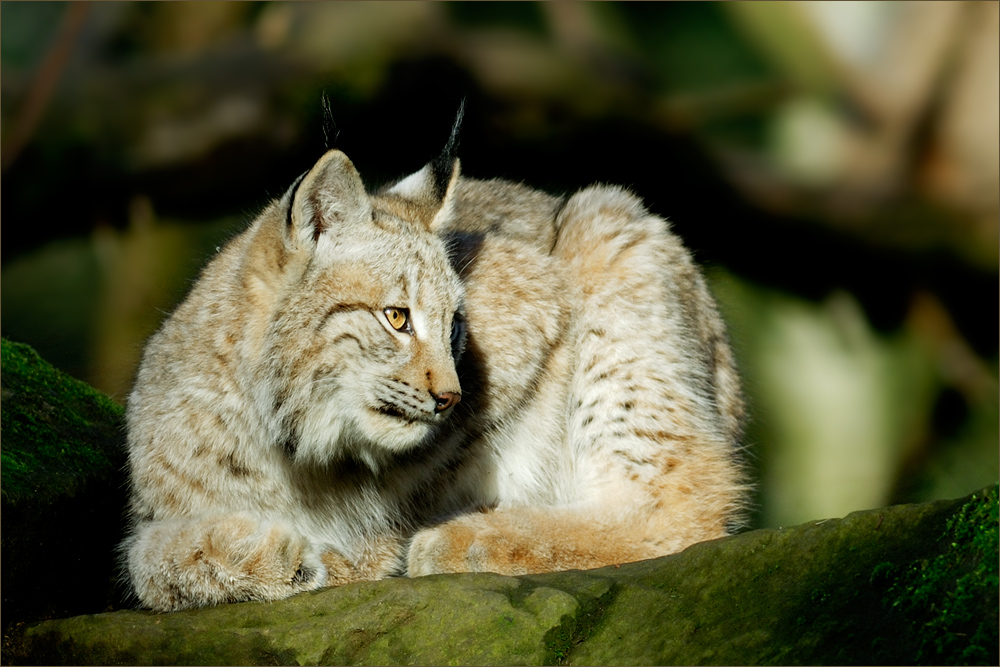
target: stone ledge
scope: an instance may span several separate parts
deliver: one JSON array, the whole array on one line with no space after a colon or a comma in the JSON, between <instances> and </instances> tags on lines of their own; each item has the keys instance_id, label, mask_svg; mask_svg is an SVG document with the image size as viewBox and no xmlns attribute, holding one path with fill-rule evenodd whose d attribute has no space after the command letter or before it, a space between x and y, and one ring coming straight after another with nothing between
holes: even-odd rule
<instances>
[{"instance_id":1,"label":"stone ledge","mask_svg":"<svg viewBox=\"0 0 1000 667\"><path fill-rule=\"evenodd\" d=\"M701 544L673 556L615 567L517 577L468 574L369 582L309 593L271 604L248 603L170 614L125 610L30 623L40 618L57 618L122 606L109 591L123 503L121 410L101 394L47 366L30 348L3 341L3 560L4 664L998 664L998 635L998 488L994 485L961 500L889 507L780 530L760 530Z\"/></svg>"},{"instance_id":2,"label":"stone ledge","mask_svg":"<svg viewBox=\"0 0 1000 667\"><path fill-rule=\"evenodd\" d=\"M965 499L889 507L780 530L761 530L693 546L678 555L615 567L517 577L478 573L361 583L309 593L274 603L244 603L170 614L124 611L43 622L27 628L18 647L17 660L42 664L928 664L996 664L998 640L997 527L997 487L990 487ZM907 603L929 586L936 611ZM932 582L913 579L913 573L938 572Z\"/></svg>"}]
</instances>

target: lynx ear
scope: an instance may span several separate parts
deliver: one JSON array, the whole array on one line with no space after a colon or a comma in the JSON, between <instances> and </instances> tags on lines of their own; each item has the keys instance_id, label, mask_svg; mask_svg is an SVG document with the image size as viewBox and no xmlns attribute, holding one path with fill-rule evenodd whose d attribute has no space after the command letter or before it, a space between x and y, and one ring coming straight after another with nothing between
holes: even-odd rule
<instances>
[{"instance_id":1,"label":"lynx ear","mask_svg":"<svg viewBox=\"0 0 1000 667\"><path fill-rule=\"evenodd\" d=\"M434 231L452 216L456 185L460 176L460 162L457 156L460 129L464 114L464 99L460 105L447 143L439 156L418 171L405 178L389 189L388 193L400 196L437 211L427 225L430 231Z\"/></svg>"},{"instance_id":2,"label":"lynx ear","mask_svg":"<svg viewBox=\"0 0 1000 667\"><path fill-rule=\"evenodd\" d=\"M307 174L300 179L285 196L290 198L287 221L290 237L302 246L315 245L325 233L348 224L367 222L372 216L371 204L359 174L345 154L338 150L331 150L326 153Z\"/></svg>"}]
</instances>

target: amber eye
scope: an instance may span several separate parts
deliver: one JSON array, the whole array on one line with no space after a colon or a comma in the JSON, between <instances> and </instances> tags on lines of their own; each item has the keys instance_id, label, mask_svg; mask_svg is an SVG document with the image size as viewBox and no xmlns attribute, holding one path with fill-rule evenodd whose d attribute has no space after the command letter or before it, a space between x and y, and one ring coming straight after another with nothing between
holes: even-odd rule
<instances>
[{"instance_id":1,"label":"amber eye","mask_svg":"<svg viewBox=\"0 0 1000 667\"><path fill-rule=\"evenodd\" d=\"M406 309L394 307L390 307L383 310L389 323L395 331L409 331L408 310Z\"/></svg>"}]
</instances>

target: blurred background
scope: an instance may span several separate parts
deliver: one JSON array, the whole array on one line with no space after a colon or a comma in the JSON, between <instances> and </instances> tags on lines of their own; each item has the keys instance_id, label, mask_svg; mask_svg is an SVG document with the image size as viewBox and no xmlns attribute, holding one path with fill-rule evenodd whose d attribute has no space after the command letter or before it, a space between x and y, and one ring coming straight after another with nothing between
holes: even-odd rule
<instances>
[{"instance_id":1,"label":"blurred background","mask_svg":"<svg viewBox=\"0 0 1000 667\"><path fill-rule=\"evenodd\" d=\"M1 3L3 217L1 334L34 346L46 359L124 402L145 340L186 292L206 259L323 152L320 94L329 95L342 147L371 187L414 171L441 150L460 99L468 99L460 153L467 175L515 179L559 194L596 181L627 185L672 224L704 267L728 323L751 407L746 443L758 480L754 526L775 527L895 503L961 496L998 480L998 270L1000 205L998 3L934 2L618 3L229 2Z\"/></svg>"}]
</instances>

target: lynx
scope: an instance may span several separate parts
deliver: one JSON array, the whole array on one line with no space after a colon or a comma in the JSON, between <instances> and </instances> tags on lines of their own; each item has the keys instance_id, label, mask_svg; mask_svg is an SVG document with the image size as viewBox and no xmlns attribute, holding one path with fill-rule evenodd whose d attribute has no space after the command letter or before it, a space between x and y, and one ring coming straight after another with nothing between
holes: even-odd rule
<instances>
[{"instance_id":1,"label":"lynx","mask_svg":"<svg viewBox=\"0 0 1000 667\"><path fill-rule=\"evenodd\" d=\"M738 447L744 405L722 323L699 270L665 220L650 214L636 197L619 187L596 185L561 198L505 180L474 180L460 174L456 125L443 153L419 171L371 195L345 154L331 149L209 262L188 296L148 342L127 409L132 529L122 548L127 577L141 605L164 611L236 601L281 599L301 591L393 576L485 571L509 575L609 565L662 556L731 532L739 523L747 490Z\"/></svg>"}]
</instances>

